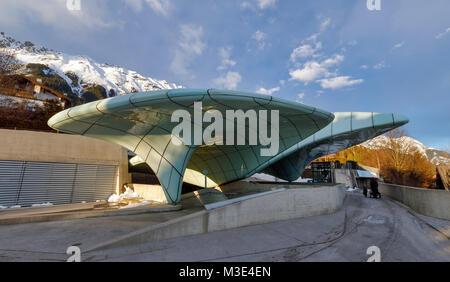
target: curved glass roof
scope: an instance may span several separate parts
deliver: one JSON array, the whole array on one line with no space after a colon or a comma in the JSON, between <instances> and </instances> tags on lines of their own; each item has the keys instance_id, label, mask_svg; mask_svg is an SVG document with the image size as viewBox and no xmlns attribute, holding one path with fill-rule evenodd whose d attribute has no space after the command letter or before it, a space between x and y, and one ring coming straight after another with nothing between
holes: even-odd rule
<instances>
[{"instance_id":1,"label":"curved glass roof","mask_svg":"<svg viewBox=\"0 0 450 282\"><path fill-rule=\"evenodd\" d=\"M375 137L409 122L407 118L403 116L395 114L383 114L371 112L337 112L333 121L323 129L303 140L294 146L287 150L289 154L266 168L264 172L288 181L293 181L299 178L302 174L306 166L312 161L320 157L340 151L358 144Z\"/></svg>"},{"instance_id":2,"label":"curved glass roof","mask_svg":"<svg viewBox=\"0 0 450 282\"><path fill-rule=\"evenodd\" d=\"M204 173L207 169L207 186L212 186L248 177L285 157L291 153L291 148L328 125L334 118L333 114L316 108L266 95L233 91L206 89L175 89L129 94L93 102L68 109L57 114L48 121L50 127L65 132L93 137L118 144L135 153L150 166L158 178L166 194L168 201L174 203L180 201L182 181L202 186L206 185ZM202 102L202 113L213 109L222 113L226 123L226 110L269 110L279 110L279 152L273 156L261 156L260 149L267 147L260 144L250 145L248 134L245 135L245 145L174 145L171 139L179 137L172 135L172 130L178 124L171 121L172 113L177 110L186 110L194 117L194 102ZM192 119L192 130L199 125ZM210 124L205 122L201 125L203 130ZM271 116L267 114L267 123L271 124ZM246 122L246 133L250 130ZM233 133L237 137L236 126Z\"/></svg>"}]
</instances>

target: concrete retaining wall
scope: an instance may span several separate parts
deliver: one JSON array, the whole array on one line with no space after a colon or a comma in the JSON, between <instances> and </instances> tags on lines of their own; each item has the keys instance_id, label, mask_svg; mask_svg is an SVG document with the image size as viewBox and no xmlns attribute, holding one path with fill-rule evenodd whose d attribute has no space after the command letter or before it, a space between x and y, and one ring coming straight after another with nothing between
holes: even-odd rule
<instances>
[{"instance_id":1,"label":"concrete retaining wall","mask_svg":"<svg viewBox=\"0 0 450 282\"><path fill-rule=\"evenodd\" d=\"M276 221L311 216L327 214L335 212L341 208L345 197L345 186L341 184L334 186L326 186L303 188L289 188L289 186L285 186L286 190L278 193L269 194L259 197L253 198L209 211L201 211L141 230L132 233L103 244L92 249L95 250L167 239L171 238L204 233Z\"/></svg>"},{"instance_id":2,"label":"concrete retaining wall","mask_svg":"<svg viewBox=\"0 0 450 282\"><path fill-rule=\"evenodd\" d=\"M387 196L404 204L419 213L424 215L443 219L450 220L450 191L419 188L391 184L381 183L379 185L379 189L382 194Z\"/></svg>"},{"instance_id":3,"label":"concrete retaining wall","mask_svg":"<svg viewBox=\"0 0 450 282\"><path fill-rule=\"evenodd\" d=\"M147 200L151 200L167 204L167 199L161 185L145 184L127 184L127 186L133 189L138 195Z\"/></svg>"}]
</instances>

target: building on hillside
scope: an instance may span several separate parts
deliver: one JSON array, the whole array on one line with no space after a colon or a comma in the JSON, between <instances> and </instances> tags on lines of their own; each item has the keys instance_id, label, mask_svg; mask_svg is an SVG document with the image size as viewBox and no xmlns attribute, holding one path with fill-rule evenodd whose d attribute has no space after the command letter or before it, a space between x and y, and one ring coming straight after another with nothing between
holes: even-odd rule
<instances>
[{"instance_id":1,"label":"building on hillside","mask_svg":"<svg viewBox=\"0 0 450 282\"><path fill-rule=\"evenodd\" d=\"M21 75L12 75L5 78L0 88L0 95L10 96L17 97L24 99L41 101L52 100L56 101L65 109L71 107L71 103L70 99L66 96L42 84L42 82L40 79L34 80L28 77Z\"/></svg>"}]
</instances>

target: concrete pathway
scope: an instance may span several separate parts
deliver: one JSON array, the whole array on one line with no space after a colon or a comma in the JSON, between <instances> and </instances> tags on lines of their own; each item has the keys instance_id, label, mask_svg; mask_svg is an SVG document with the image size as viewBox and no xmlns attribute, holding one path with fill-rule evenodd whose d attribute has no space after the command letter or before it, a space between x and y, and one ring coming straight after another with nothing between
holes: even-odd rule
<instances>
[{"instance_id":1,"label":"concrete pathway","mask_svg":"<svg viewBox=\"0 0 450 282\"><path fill-rule=\"evenodd\" d=\"M74 220L0 226L0 261L19 261L64 260L68 257L64 252L69 245L80 245L82 261L365 261L370 257L366 253L368 247L375 245L381 249L381 261L450 261L450 241L446 232L450 227L450 221L441 220L417 215L400 204L384 197L380 200L365 198L358 192L348 192L343 208L339 212L329 215L302 218L197 235L171 239L138 245L86 253L82 251L102 241L114 238L139 229L149 224L154 224L176 216L180 216L179 212L108 217Z\"/></svg>"},{"instance_id":2,"label":"concrete pathway","mask_svg":"<svg viewBox=\"0 0 450 282\"><path fill-rule=\"evenodd\" d=\"M94 261L357 261L366 261L370 257L366 253L370 246L380 247L382 261L450 261L450 240L437 226L444 228L450 227L450 221L431 219L435 226L431 226L426 217L418 216L402 205L386 198L380 200L365 198L358 192L348 193L342 211L330 215L310 217L265 224L167 240L130 247L119 248L91 254L86 259Z\"/></svg>"}]
</instances>

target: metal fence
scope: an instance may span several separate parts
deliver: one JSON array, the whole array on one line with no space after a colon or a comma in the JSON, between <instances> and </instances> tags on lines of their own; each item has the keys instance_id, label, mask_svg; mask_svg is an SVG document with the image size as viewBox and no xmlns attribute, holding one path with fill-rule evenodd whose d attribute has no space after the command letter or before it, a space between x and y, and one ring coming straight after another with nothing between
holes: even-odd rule
<instances>
[{"instance_id":1,"label":"metal fence","mask_svg":"<svg viewBox=\"0 0 450 282\"><path fill-rule=\"evenodd\" d=\"M0 205L5 206L10 206L14 205L27 206L49 202L53 204L59 204L78 203L83 201L90 202L107 199L111 194L115 192L117 166L92 165L84 164L40 162L16 161L0 161Z\"/></svg>"}]
</instances>

